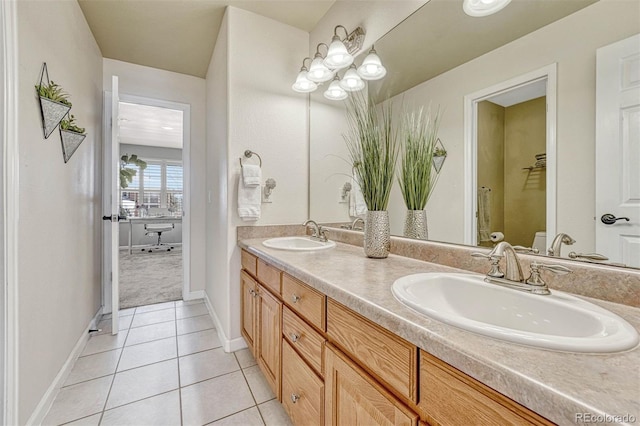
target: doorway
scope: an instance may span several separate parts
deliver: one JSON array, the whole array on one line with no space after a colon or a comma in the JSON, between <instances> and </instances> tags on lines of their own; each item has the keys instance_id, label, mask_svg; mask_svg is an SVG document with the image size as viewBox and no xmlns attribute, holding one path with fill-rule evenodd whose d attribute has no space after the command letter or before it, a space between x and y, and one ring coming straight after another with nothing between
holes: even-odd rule
<instances>
[{"instance_id":1,"label":"doorway","mask_svg":"<svg viewBox=\"0 0 640 426\"><path fill-rule=\"evenodd\" d=\"M490 246L505 239L514 245L534 248L544 253L546 248L546 235L555 235L556 207L556 143L555 139L556 107L556 64L544 68L465 96L465 244Z\"/></svg>"},{"instance_id":2,"label":"doorway","mask_svg":"<svg viewBox=\"0 0 640 426\"><path fill-rule=\"evenodd\" d=\"M120 213L127 219L119 224L119 254L120 280L119 303L120 309L124 309L182 299L183 279L183 229L182 224L183 198L183 111L128 102L119 102L119 127L120 167L119 186Z\"/></svg>"}]
</instances>

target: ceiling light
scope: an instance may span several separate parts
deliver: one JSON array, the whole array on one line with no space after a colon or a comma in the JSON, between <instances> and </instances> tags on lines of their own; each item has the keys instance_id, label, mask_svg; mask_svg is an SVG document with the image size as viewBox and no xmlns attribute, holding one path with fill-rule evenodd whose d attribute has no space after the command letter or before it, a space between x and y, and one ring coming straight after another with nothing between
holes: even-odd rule
<instances>
[{"instance_id":1,"label":"ceiling light","mask_svg":"<svg viewBox=\"0 0 640 426\"><path fill-rule=\"evenodd\" d=\"M368 80L377 80L383 78L386 74L386 68L383 66L379 57L373 46L364 60L361 66L357 68L357 72L363 79Z\"/></svg>"},{"instance_id":2,"label":"ceiling light","mask_svg":"<svg viewBox=\"0 0 640 426\"><path fill-rule=\"evenodd\" d=\"M464 0L463 5L463 9L466 14L470 16L477 17L481 17L490 15L495 13L499 11L508 5L512 0Z\"/></svg>"},{"instance_id":3,"label":"ceiling light","mask_svg":"<svg viewBox=\"0 0 640 426\"><path fill-rule=\"evenodd\" d=\"M347 98L348 94L340 85L339 77L336 75L334 79L331 83L328 88L324 93L324 97L330 100L343 100Z\"/></svg>"},{"instance_id":4,"label":"ceiling light","mask_svg":"<svg viewBox=\"0 0 640 426\"><path fill-rule=\"evenodd\" d=\"M311 81L319 83L328 81L333 77L333 73L323 62L323 58L319 50L319 46L324 45L328 50L328 46L324 43L318 44L316 53L312 62L311 63L307 77Z\"/></svg>"},{"instance_id":5,"label":"ceiling light","mask_svg":"<svg viewBox=\"0 0 640 426\"><path fill-rule=\"evenodd\" d=\"M347 91L357 91L361 90L365 87L365 83L357 73L355 65L352 64L345 74L340 82L340 87Z\"/></svg>"},{"instance_id":6,"label":"ceiling light","mask_svg":"<svg viewBox=\"0 0 640 426\"><path fill-rule=\"evenodd\" d=\"M297 92L306 93L312 92L317 89L317 84L308 78L308 70L305 65L305 60L312 60L309 58L304 58L302 66L294 84L292 85L292 89Z\"/></svg>"},{"instance_id":7,"label":"ceiling light","mask_svg":"<svg viewBox=\"0 0 640 426\"><path fill-rule=\"evenodd\" d=\"M338 28L342 28L345 32L346 37L348 37L347 29L339 24L334 30L334 34L325 59L324 60L324 65L332 69L342 69L350 66L353 62L354 58L348 51L346 46L337 34Z\"/></svg>"}]
</instances>

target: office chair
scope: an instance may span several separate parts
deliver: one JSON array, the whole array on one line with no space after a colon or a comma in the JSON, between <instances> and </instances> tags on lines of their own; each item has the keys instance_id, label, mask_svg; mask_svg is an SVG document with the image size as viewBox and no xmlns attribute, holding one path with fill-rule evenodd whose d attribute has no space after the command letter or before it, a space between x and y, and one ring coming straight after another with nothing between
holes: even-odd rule
<instances>
[{"instance_id":1,"label":"office chair","mask_svg":"<svg viewBox=\"0 0 640 426\"><path fill-rule=\"evenodd\" d=\"M151 245L145 248L141 249L141 251L146 251L150 253L154 251L170 251L175 247L170 244L162 243L161 238L163 232L167 232L172 230L176 227L174 223L151 223L144 225L145 229L145 235L157 235L157 241L155 245ZM148 211L150 217L155 216L161 216L169 212L167 209L157 208L149 208Z\"/></svg>"}]
</instances>

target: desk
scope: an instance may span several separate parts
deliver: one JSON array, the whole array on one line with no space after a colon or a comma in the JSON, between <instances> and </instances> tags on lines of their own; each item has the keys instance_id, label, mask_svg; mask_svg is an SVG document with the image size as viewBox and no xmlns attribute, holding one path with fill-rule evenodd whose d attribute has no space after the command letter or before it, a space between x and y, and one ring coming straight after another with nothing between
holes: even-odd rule
<instances>
[{"instance_id":1,"label":"desk","mask_svg":"<svg viewBox=\"0 0 640 426\"><path fill-rule=\"evenodd\" d=\"M128 244L129 254L132 254L132 245L133 225L136 224L164 223L182 223L182 216L148 216L146 217L128 217L129 225L129 229Z\"/></svg>"}]
</instances>

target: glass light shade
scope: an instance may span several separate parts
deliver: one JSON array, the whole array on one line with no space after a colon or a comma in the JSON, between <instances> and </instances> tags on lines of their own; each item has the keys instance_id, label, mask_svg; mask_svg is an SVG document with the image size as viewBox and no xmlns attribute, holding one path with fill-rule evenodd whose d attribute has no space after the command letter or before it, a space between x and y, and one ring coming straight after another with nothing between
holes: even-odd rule
<instances>
[{"instance_id":1,"label":"glass light shade","mask_svg":"<svg viewBox=\"0 0 640 426\"><path fill-rule=\"evenodd\" d=\"M343 77L339 84L344 90L349 91L358 91L364 89L365 83L358 74L356 70L355 66L352 65L347 71Z\"/></svg>"},{"instance_id":2,"label":"glass light shade","mask_svg":"<svg viewBox=\"0 0 640 426\"><path fill-rule=\"evenodd\" d=\"M324 97L330 100L342 100L346 99L348 95L346 91L341 87L338 80L334 80L329 86L327 90L324 93Z\"/></svg>"},{"instance_id":3,"label":"glass light shade","mask_svg":"<svg viewBox=\"0 0 640 426\"><path fill-rule=\"evenodd\" d=\"M346 47L342 41L341 42L338 36L334 36L332 41L329 47L328 52L324 61L324 65L332 69L341 69L345 68L349 66L353 63L354 59L352 55L348 52Z\"/></svg>"},{"instance_id":4,"label":"glass light shade","mask_svg":"<svg viewBox=\"0 0 640 426\"><path fill-rule=\"evenodd\" d=\"M325 82L329 80L333 77L333 72L327 67L323 64L323 60L321 56L317 55L312 62L308 73L307 78L312 81L318 83Z\"/></svg>"},{"instance_id":5,"label":"glass light shade","mask_svg":"<svg viewBox=\"0 0 640 426\"><path fill-rule=\"evenodd\" d=\"M306 93L311 92L317 89L317 84L314 82L308 79L308 73L305 69L301 70L296 79L296 82L292 85L292 89L297 92Z\"/></svg>"},{"instance_id":6,"label":"glass light shade","mask_svg":"<svg viewBox=\"0 0 640 426\"><path fill-rule=\"evenodd\" d=\"M380 59L373 48L365 58L361 66L356 70L360 77L366 80L377 80L383 78L386 74L386 68L382 64Z\"/></svg>"},{"instance_id":7,"label":"glass light shade","mask_svg":"<svg viewBox=\"0 0 640 426\"><path fill-rule=\"evenodd\" d=\"M464 0L463 5L463 9L466 14L470 16L477 17L481 17L490 15L495 13L499 11L508 5L512 0Z\"/></svg>"}]
</instances>

